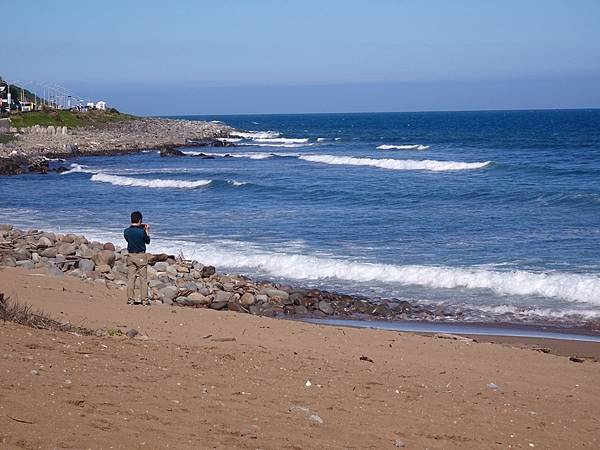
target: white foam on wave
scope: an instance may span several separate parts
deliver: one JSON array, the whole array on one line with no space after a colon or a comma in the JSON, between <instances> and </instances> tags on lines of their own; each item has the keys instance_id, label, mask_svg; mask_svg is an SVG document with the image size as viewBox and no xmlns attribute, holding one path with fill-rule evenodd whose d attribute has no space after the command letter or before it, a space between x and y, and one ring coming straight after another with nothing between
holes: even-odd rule
<instances>
[{"instance_id":1,"label":"white foam on wave","mask_svg":"<svg viewBox=\"0 0 600 450\"><path fill-rule=\"evenodd\" d=\"M430 148L430 146L418 144L393 145L385 144L377 147L377 149L382 150L426 150Z\"/></svg>"},{"instance_id":2,"label":"white foam on wave","mask_svg":"<svg viewBox=\"0 0 600 450\"><path fill-rule=\"evenodd\" d=\"M119 176L102 173L98 173L91 177L92 181L108 183L118 186L137 187L160 188L169 188L192 189L207 186L212 183L212 180L199 180L191 181L167 179L147 179Z\"/></svg>"},{"instance_id":3,"label":"white foam on wave","mask_svg":"<svg viewBox=\"0 0 600 450\"><path fill-rule=\"evenodd\" d=\"M301 280L324 280L331 279L364 283L378 282L448 289L469 289L486 290L499 295L546 297L584 303L594 306L600 306L600 275L557 272L540 273L521 270L501 271L476 268L464 268L443 266L397 265L359 262L337 258L262 251L241 244L236 248L183 241L177 242L160 241L155 244L162 247L160 251L175 253L182 249L186 255L200 254L203 263L227 268L253 270L270 276Z\"/></svg>"},{"instance_id":4,"label":"white foam on wave","mask_svg":"<svg viewBox=\"0 0 600 450\"><path fill-rule=\"evenodd\" d=\"M254 142L261 143L304 143L308 142L309 138L284 138L278 137L280 138L259 138L253 139Z\"/></svg>"},{"instance_id":5,"label":"white foam on wave","mask_svg":"<svg viewBox=\"0 0 600 450\"><path fill-rule=\"evenodd\" d=\"M67 171L61 173L61 175L66 175L74 173L96 173L97 171L98 170L93 170L88 167L89 166L82 165L75 163L71 163L73 164L70 164L71 169Z\"/></svg>"},{"instance_id":6,"label":"white foam on wave","mask_svg":"<svg viewBox=\"0 0 600 450\"><path fill-rule=\"evenodd\" d=\"M243 140L242 138L230 138L226 137L224 138L218 138L218 140L220 140L224 142L229 142L234 143L239 142Z\"/></svg>"},{"instance_id":7,"label":"white foam on wave","mask_svg":"<svg viewBox=\"0 0 600 450\"><path fill-rule=\"evenodd\" d=\"M228 180L228 183L233 186L238 187L243 186L249 184L246 182L242 182L235 180Z\"/></svg>"},{"instance_id":8,"label":"white foam on wave","mask_svg":"<svg viewBox=\"0 0 600 450\"><path fill-rule=\"evenodd\" d=\"M600 310L587 308L569 308L560 310L549 308L540 308L536 307L530 308L520 306L508 305L487 306L483 305L473 305L469 304L469 306L480 311L490 313L494 315L504 315L517 316L529 318L534 317L540 317L560 319L569 318L574 316L578 316L588 319L600 317Z\"/></svg>"},{"instance_id":9,"label":"white foam on wave","mask_svg":"<svg viewBox=\"0 0 600 450\"><path fill-rule=\"evenodd\" d=\"M302 147L311 146L314 144L310 143L303 143L305 144L299 143L264 143L253 141L249 142L248 142L241 144L247 146L270 147L294 148L298 148Z\"/></svg>"},{"instance_id":10,"label":"white foam on wave","mask_svg":"<svg viewBox=\"0 0 600 450\"><path fill-rule=\"evenodd\" d=\"M319 142L324 142L328 140L328 138L319 137L316 141Z\"/></svg>"},{"instance_id":11,"label":"white foam on wave","mask_svg":"<svg viewBox=\"0 0 600 450\"><path fill-rule=\"evenodd\" d=\"M231 135L229 136L242 138L247 139L263 139L276 138L280 136L280 132L270 131L254 131L250 130L243 132L239 131L235 131L229 134Z\"/></svg>"},{"instance_id":12,"label":"white foam on wave","mask_svg":"<svg viewBox=\"0 0 600 450\"><path fill-rule=\"evenodd\" d=\"M299 159L318 163L337 165L368 166L392 170L419 170L439 172L440 171L451 171L480 169L488 166L493 163L491 161L481 162L463 162L447 161L425 160L407 160L359 158L347 156L319 155L306 155L298 157Z\"/></svg>"}]
</instances>

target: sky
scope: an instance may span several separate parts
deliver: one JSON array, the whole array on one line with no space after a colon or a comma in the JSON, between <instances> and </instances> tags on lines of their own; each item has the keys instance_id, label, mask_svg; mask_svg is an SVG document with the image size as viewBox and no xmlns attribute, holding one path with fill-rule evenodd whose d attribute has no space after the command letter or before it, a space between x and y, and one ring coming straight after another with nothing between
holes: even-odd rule
<instances>
[{"instance_id":1,"label":"sky","mask_svg":"<svg viewBox=\"0 0 600 450\"><path fill-rule=\"evenodd\" d=\"M41 83L61 85L82 98L107 101L109 105L134 114L157 115L398 111L561 108L600 108L600 0L220 0L216 1L112 0L89 2L78 0L29 0L19 4L19 20L6 21L0 51L0 76L34 87Z\"/></svg>"}]
</instances>

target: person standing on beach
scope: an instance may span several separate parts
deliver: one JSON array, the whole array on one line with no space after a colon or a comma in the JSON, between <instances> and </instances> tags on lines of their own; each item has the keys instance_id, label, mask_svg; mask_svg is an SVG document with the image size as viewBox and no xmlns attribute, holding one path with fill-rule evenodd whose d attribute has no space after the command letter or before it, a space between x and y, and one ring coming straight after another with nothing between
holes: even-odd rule
<instances>
[{"instance_id":1,"label":"person standing on beach","mask_svg":"<svg viewBox=\"0 0 600 450\"><path fill-rule=\"evenodd\" d=\"M148 299L147 266L148 262L146 251L146 244L150 244L150 238L149 234L150 226L142 223L143 220L142 213L138 211L134 211L131 215L131 225L124 230L124 237L128 244L128 252L127 263L128 273L127 296L128 297L127 304L149 304ZM140 283L140 302L134 300L135 293L135 282L139 277Z\"/></svg>"}]
</instances>

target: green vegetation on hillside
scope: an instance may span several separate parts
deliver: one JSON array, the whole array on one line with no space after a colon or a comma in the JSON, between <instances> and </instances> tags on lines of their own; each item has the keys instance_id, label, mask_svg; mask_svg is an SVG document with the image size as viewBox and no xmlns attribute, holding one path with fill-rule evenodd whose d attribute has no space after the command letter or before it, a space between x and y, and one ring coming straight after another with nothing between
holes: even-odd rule
<instances>
[{"instance_id":1,"label":"green vegetation on hillside","mask_svg":"<svg viewBox=\"0 0 600 450\"><path fill-rule=\"evenodd\" d=\"M70 128L80 127L95 126L116 122L121 122L137 118L131 115L120 113L117 110L80 112L60 110L47 110L12 114L10 117L11 126L18 128L24 128L36 125L45 126L66 126Z\"/></svg>"}]
</instances>

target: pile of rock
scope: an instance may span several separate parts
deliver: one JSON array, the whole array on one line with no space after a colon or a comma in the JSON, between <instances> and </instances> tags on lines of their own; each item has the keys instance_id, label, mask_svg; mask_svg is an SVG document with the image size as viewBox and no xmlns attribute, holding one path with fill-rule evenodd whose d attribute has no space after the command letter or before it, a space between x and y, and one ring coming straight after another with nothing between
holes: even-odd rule
<instances>
[{"instance_id":1,"label":"pile of rock","mask_svg":"<svg viewBox=\"0 0 600 450\"><path fill-rule=\"evenodd\" d=\"M214 267L166 254L149 255L148 277L151 296L155 303L160 304L228 310L267 316L276 316L290 314L315 317L324 317L334 315L388 318L430 318L434 313L403 301L373 301L365 298L334 293L316 289L295 288L288 285L264 281L257 282L241 275L218 274ZM0 225L0 265L30 269L45 269L51 274L59 276L67 275L76 277L114 289L125 289L127 282L127 250L117 248L111 243L91 242L83 236L74 234L59 234L35 230L25 231L14 228L10 225Z\"/></svg>"},{"instance_id":2,"label":"pile of rock","mask_svg":"<svg viewBox=\"0 0 600 450\"><path fill-rule=\"evenodd\" d=\"M69 157L73 155L106 155L126 153L149 149L159 149L189 146L226 146L231 145L221 139L229 136L234 130L227 125L202 121L196 121L152 118L139 118L109 123L103 125L69 129L62 127L32 127L13 134L14 140L0 146L0 163L5 159L5 164L14 159L15 153L24 155L28 158L44 156L49 157Z\"/></svg>"}]
</instances>

